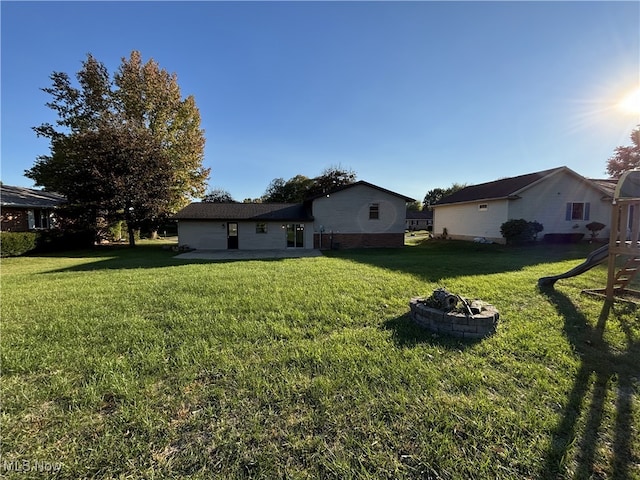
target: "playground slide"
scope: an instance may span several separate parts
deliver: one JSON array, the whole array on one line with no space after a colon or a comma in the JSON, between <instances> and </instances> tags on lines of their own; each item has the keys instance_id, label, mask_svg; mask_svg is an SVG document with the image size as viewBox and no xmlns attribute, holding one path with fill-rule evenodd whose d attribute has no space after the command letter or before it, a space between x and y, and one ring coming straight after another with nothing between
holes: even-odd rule
<instances>
[{"instance_id":1,"label":"playground slide","mask_svg":"<svg viewBox=\"0 0 640 480\"><path fill-rule=\"evenodd\" d=\"M566 272L565 273L553 276L543 277L538 280L538 286L553 286L557 280L572 277L583 273L603 262L607 260L608 256L608 244L592 251L583 263Z\"/></svg>"}]
</instances>

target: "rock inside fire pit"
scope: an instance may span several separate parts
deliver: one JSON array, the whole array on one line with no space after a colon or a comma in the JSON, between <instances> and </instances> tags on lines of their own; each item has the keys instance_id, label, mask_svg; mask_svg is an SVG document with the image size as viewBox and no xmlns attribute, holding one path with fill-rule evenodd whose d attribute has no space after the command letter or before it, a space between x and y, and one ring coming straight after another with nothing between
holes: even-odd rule
<instances>
[{"instance_id":1,"label":"rock inside fire pit","mask_svg":"<svg viewBox=\"0 0 640 480\"><path fill-rule=\"evenodd\" d=\"M499 314L494 306L480 300L469 300L449 292L444 288L435 289L431 296L425 299L415 298L410 300L411 318L415 323L436 333L440 333L463 338L477 339L486 337L496 332Z\"/></svg>"}]
</instances>

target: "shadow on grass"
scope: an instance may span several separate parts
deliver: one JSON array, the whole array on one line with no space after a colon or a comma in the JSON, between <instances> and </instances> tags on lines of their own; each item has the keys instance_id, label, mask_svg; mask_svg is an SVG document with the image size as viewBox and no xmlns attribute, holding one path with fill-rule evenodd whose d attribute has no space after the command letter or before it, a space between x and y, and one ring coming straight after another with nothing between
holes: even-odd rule
<instances>
[{"instance_id":1,"label":"shadow on grass","mask_svg":"<svg viewBox=\"0 0 640 480\"><path fill-rule=\"evenodd\" d=\"M541 290L565 320L564 329L567 337L581 358L581 363L560 422L553 435L540 478L564 478L563 464L572 445L577 445L575 478L604 478L629 479L632 473L630 469L634 461L630 439L634 430L632 411L634 384L640 371L640 343L621 314L637 311L636 307L628 304L613 304L605 301L596 326L591 326L584 315L579 312L568 297L554 290L546 288ZM615 422L612 447L613 453L611 477L597 468L596 459L598 440L602 438L600 430L605 410L608 391L612 382L617 382ZM627 347L624 352L614 351L603 337L607 319L619 321L626 337ZM583 428L579 430L581 415L585 418Z\"/></svg>"},{"instance_id":2,"label":"shadow on grass","mask_svg":"<svg viewBox=\"0 0 640 480\"><path fill-rule=\"evenodd\" d=\"M75 272L84 271L134 269L147 269L202 264L213 264L235 262L242 260L179 259L175 257L180 254L159 245L139 245L134 248L119 245L111 246L97 246L91 249L36 255L40 257L61 258L74 258L86 260L84 262L74 266L47 271L46 273ZM283 260L279 258L265 258L258 261L269 262Z\"/></svg>"},{"instance_id":3,"label":"shadow on grass","mask_svg":"<svg viewBox=\"0 0 640 480\"><path fill-rule=\"evenodd\" d=\"M483 244L463 241L441 240L429 240L420 244L399 249L369 249L337 250L325 252L325 257L338 258L414 275L428 282L438 282L442 279L472 275L486 275L520 270L525 267L545 263L575 259L577 262L584 260L590 252L602 245L578 244L542 244L518 247L495 244Z\"/></svg>"},{"instance_id":4,"label":"shadow on grass","mask_svg":"<svg viewBox=\"0 0 640 480\"><path fill-rule=\"evenodd\" d=\"M330 251L323 252L325 257L361 263L381 268L412 274L428 282L437 282L445 278L472 275L484 275L519 270L527 266L570 259L583 260L594 247L588 244L570 245L540 245L525 247L510 247L494 244L477 244L470 242L430 240L417 246L410 246L400 249L361 249ZM199 259L176 259L176 252L157 244L143 244L132 248L122 245L99 246L87 250L46 254L37 256L84 259L85 261L77 265L48 272L87 271L107 269L126 269L157 268L198 264L209 264L247 261L242 259L209 260ZM265 258L258 261L270 262L283 260L280 258Z\"/></svg>"},{"instance_id":5,"label":"shadow on grass","mask_svg":"<svg viewBox=\"0 0 640 480\"><path fill-rule=\"evenodd\" d=\"M393 339L397 346L403 348L411 348L423 344L434 345L449 350L462 350L478 343L483 339L465 339L432 332L415 324L411 319L410 313L398 317L390 319L384 322L383 328L391 331Z\"/></svg>"}]
</instances>

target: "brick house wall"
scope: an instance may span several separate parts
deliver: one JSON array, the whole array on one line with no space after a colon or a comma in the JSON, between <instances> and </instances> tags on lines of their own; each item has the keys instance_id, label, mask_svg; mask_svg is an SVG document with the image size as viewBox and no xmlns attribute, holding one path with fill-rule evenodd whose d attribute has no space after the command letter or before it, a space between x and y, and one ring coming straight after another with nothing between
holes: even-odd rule
<instances>
[{"instance_id":1,"label":"brick house wall","mask_svg":"<svg viewBox=\"0 0 640 480\"><path fill-rule=\"evenodd\" d=\"M404 246L404 233L323 233L321 242L319 233L314 233L314 249L329 249L333 248L337 249L354 248L398 248Z\"/></svg>"},{"instance_id":2,"label":"brick house wall","mask_svg":"<svg viewBox=\"0 0 640 480\"><path fill-rule=\"evenodd\" d=\"M14 232L23 232L29 230L29 220L28 211L24 209L13 208L9 207L3 207L0 218L1 219L0 228L1 231Z\"/></svg>"}]
</instances>

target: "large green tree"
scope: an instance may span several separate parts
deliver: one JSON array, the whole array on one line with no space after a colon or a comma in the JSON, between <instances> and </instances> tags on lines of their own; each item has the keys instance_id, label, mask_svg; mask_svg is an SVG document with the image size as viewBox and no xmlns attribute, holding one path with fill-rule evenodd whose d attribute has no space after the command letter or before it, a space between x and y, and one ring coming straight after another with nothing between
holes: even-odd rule
<instances>
[{"instance_id":1,"label":"large green tree","mask_svg":"<svg viewBox=\"0 0 640 480\"><path fill-rule=\"evenodd\" d=\"M322 171L320 175L313 178L309 178L303 175L297 175L288 180L284 180L284 178L275 178L269 185L261 200L266 203L299 203L310 197L330 191L338 187L350 184L356 182L356 173L352 170L344 168L340 166L331 166Z\"/></svg>"},{"instance_id":2,"label":"large green tree","mask_svg":"<svg viewBox=\"0 0 640 480\"><path fill-rule=\"evenodd\" d=\"M168 205L172 213L187 205L191 198L199 198L205 193L206 183L210 170L202 167L205 141L204 133L200 126L200 115L193 96L182 99L176 75L163 69L152 59L143 64L140 53L134 50L128 59L123 58L121 65L114 78L117 113L128 123L146 128L162 145L169 158L174 178Z\"/></svg>"},{"instance_id":3,"label":"large green tree","mask_svg":"<svg viewBox=\"0 0 640 480\"><path fill-rule=\"evenodd\" d=\"M202 198L202 202L207 203L236 203L232 196L228 191L221 188L214 188L209 190L206 195Z\"/></svg>"},{"instance_id":4,"label":"large green tree","mask_svg":"<svg viewBox=\"0 0 640 480\"><path fill-rule=\"evenodd\" d=\"M264 203L298 203L303 201L308 195L309 190L313 184L313 180L303 175L297 175L286 181L282 178L276 178L272 180L262 198Z\"/></svg>"},{"instance_id":5,"label":"large green tree","mask_svg":"<svg viewBox=\"0 0 640 480\"><path fill-rule=\"evenodd\" d=\"M423 208L429 208L443 198L464 188L468 185L465 184L453 183L450 187L446 188L436 188L431 190L427 192L423 200Z\"/></svg>"},{"instance_id":6,"label":"large green tree","mask_svg":"<svg viewBox=\"0 0 640 480\"><path fill-rule=\"evenodd\" d=\"M640 168L640 124L632 132L630 136L632 145L628 146L621 146L616 148L613 156L608 159L606 171L612 178L618 178L626 171Z\"/></svg>"},{"instance_id":7,"label":"large green tree","mask_svg":"<svg viewBox=\"0 0 640 480\"><path fill-rule=\"evenodd\" d=\"M323 170L320 175L314 178L312 185L307 193L310 196L322 194L330 191L336 188L354 183L357 178L356 172L348 168L343 167L340 165L333 165Z\"/></svg>"},{"instance_id":8,"label":"large green tree","mask_svg":"<svg viewBox=\"0 0 640 480\"><path fill-rule=\"evenodd\" d=\"M106 68L90 54L76 75L78 86L74 86L66 73L54 72L51 76L52 86L42 89L53 98L47 105L58 115L56 126L46 123L34 128L37 134L50 140L50 154L38 157L33 167L24 173L37 184L65 195L75 212L83 212L83 219L95 228L99 218L110 220L126 219L130 233L130 244L134 245L133 229L144 223L152 226L204 192L209 169L203 168L204 134L200 127L200 115L192 97L182 100L175 75L170 75L151 60L142 66L139 52L132 52L130 59L122 59L122 64L112 82Z\"/></svg>"}]
</instances>

